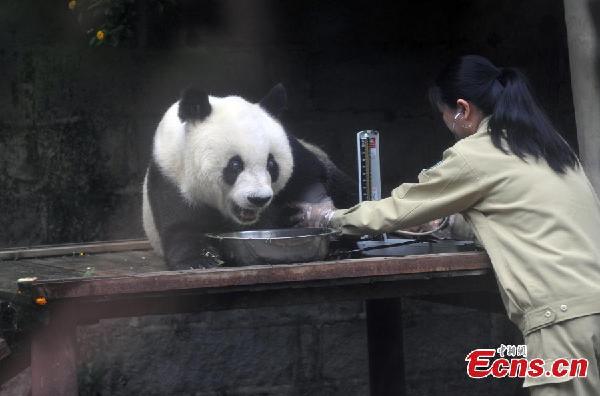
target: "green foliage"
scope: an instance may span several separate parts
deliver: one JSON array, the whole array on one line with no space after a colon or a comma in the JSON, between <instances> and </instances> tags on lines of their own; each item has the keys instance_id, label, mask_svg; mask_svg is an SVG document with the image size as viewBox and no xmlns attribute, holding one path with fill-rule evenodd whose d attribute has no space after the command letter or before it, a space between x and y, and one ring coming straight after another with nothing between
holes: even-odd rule
<instances>
[{"instance_id":1,"label":"green foliage","mask_svg":"<svg viewBox=\"0 0 600 396\"><path fill-rule=\"evenodd\" d=\"M89 38L89 45L94 47L105 45L119 46L122 42L134 39L136 32L136 25L142 12L151 11L160 16L170 9L176 7L176 0L69 0L66 5L73 13Z\"/></svg>"}]
</instances>

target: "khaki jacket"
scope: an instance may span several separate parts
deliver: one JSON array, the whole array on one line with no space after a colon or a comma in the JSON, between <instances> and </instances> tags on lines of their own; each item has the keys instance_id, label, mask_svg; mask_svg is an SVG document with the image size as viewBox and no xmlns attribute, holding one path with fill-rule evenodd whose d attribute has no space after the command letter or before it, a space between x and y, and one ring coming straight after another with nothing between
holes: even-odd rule
<instances>
[{"instance_id":1,"label":"khaki jacket","mask_svg":"<svg viewBox=\"0 0 600 396\"><path fill-rule=\"evenodd\" d=\"M348 209L335 210L330 225L341 229L343 233L357 235L386 232L418 225L454 213L461 213L489 254L509 318L526 334L550 324L581 316L600 312L600 203L581 166L562 175L555 173L544 160L529 158L524 161L512 154L506 154L494 147L486 127L488 119L484 119L476 133L459 141L443 153L443 161L419 174L419 183L405 183L394 189L390 197L377 201L364 202Z\"/></svg>"}]
</instances>

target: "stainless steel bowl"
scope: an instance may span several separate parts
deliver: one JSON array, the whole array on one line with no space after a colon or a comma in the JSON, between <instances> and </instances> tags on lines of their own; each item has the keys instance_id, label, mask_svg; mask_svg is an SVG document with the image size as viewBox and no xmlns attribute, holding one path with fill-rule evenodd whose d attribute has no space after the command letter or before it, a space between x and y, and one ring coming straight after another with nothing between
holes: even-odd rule
<instances>
[{"instance_id":1,"label":"stainless steel bowl","mask_svg":"<svg viewBox=\"0 0 600 396\"><path fill-rule=\"evenodd\" d=\"M241 266L246 265L277 264L314 261L324 259L329 251L329 242L339 233L335 230L327 228L289 228L285 229L276 229L256 230L214 234L206 234L219 251L222 259L229 265Z\"/></svg>"}]
</instances>

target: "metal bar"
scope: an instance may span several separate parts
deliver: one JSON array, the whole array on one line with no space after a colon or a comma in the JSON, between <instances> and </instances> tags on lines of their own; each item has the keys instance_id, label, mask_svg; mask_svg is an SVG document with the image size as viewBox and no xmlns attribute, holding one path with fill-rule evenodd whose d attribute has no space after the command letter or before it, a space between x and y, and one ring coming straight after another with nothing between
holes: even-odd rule
<instances>
[{"instance_id":1,"label":"metal bar","mask_svg":"<svg viewBox=\"0 0 600 396\"><path fill-rule=\"evenodd\" d=\"M465 293L443 294L445 293L427 295L415 297L417 299L430 302L443 304L466 308L476 309L481 311L505 314L506 311L499 294L496 285L491 285L487 290L483 289L479 291L474 291L467 294Z\"/></svg>"},{"instance_id":2,"label":"metal bar","mask_svg":"<svg viewBox=\"0 0 600 396\"><path fill-rule=\"evenodd\" d=\"M369 360L370 396L405 396L405 388L404 358L403 337L402 312L401 299L397 298L390 299L372 299L365 302L367 321L368 348Z\"/></svg>"},{"instance_id":3,"label":"metal bar","mask_svg":"<svg viewBox=\"0 0 600 396\"><path fill-rule=\"evenodd\" d=\"M33 336L31 346L31 396L38 396L76 396L78 392L78 387L76 369L76 346L75 325L69 318L65 318L60 315L54 315L51 319L50 324L39 329Z\"/></svg>"}]
</instances>

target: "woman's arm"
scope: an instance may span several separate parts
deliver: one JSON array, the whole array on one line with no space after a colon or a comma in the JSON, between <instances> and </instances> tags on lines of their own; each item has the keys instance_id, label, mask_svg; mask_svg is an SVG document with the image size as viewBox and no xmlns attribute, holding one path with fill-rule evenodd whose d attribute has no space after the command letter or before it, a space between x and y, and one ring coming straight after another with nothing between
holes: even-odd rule
<instances>
[{"instance_id":1,"label":"woman's arm","mask_svg":"<svg viewBox=\"0 0 600 396\"><path fill-rule=\"evenodd\" d=\"M478 174L457 150L453 147L444 152L443 160L435 166L424 171L419 176L419 183L405 183L393 190L390 197L377 201L366 201L347 209L336 210L331 217L329 226L341 229L344 234L356 235L373 234L397 230L425 223L429 221L463 211L477 203L484 193L482 180Z\"/></svg>"}]
</instances>

